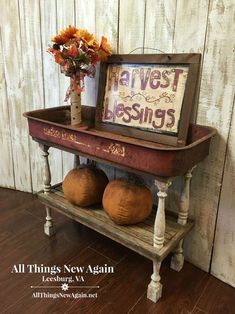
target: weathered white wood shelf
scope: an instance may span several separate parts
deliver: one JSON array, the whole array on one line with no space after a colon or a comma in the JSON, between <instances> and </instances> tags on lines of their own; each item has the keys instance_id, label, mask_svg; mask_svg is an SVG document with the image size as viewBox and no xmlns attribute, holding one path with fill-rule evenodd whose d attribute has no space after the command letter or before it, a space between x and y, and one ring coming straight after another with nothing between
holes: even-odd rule
<instances>
[{"instance_id":1,"label":"weathered white wood shelf","mask_svg":"<svg viewBox=\"0 0 235 314\"><path fill-rule=\"evenodd\" d=\"M114 223L108 216L102 207L95 206L88 208L82 208L71 204L64 196L61 185L57 186L51 188L50 193L39 192L38 196L41 202L47 206L92 229L106 236L140 254L150 259L155 259L162 261L175 247L182 238L190 231L193 226L193 221L188 221L187 225L181 225L177 223L177 218L173 213L167 212L166 219L166 226L165 230L164 243L163 247L159 249L155 247L153 241L154 225L156 214L156 209L153 209L151 215L143 222L134 225L120 226Z\"/></svg>"}]
</instances>

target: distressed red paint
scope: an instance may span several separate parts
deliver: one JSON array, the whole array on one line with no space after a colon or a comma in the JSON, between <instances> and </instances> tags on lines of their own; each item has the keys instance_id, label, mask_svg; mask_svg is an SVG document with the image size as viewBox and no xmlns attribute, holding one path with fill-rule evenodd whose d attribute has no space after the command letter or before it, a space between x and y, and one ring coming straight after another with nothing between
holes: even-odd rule
<instances>
[{"instance_id":1,"label":"distressed red paint","mask_svg":"<svg viewBox=\"0 0 235 314\"><path fill-rule=\"evenodd\" d=\"M111 164L115 166L119 166L131 171L133 170L156 176L167 177L182 175L189 169L202 160L208 155L211 137L217 132L213 128L196 125L191 125L188 136L188 145L184 147L180 147L176 148L145 141L138 140L92 129L84 130L78 129L65 124L63 115L69 110L69 107L60 107L42 110L29 112L24 115L28 118L29 128L29 132L33 139L51 147L56 147L63 150L89 157L102 162ZM48 113L53 118L53 109L55 114L61 113L61 123L51 118L52 122L48 118Z\"/></svg>"}]
</instances>

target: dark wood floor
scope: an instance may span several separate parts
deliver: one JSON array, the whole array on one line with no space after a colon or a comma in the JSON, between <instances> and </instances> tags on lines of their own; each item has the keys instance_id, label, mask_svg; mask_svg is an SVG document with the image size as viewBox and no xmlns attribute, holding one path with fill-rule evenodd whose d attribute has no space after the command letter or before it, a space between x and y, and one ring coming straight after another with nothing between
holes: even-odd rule
<instances>
[{"instance_id":1,"label":"dark wood floor","mask_svg":"<svg viewBox=\"0 0 235 314\"><path fill-rule=\"evenodd\" d=\"M43 234L44 212L43 208L34 195L0 188L0 307L0 313L20 314L53 313L100 313L105 314L115 313L119 314L126 313L213 313L235 313L235 289L225 284L190 264L186 262L183 270L179 273L172 271L169 267L169 261L165 262L162 267L161 274L163 286L163 297L156 305L146 298L146 289L151 277L152 267L151 262L91 230L60 215L53 212L58 233L50 239ZM91 293L94 297L97 291L97 298L80 298L76 299L64 298L53 299L49 298L33 298L32 294L36 292L47 292L51 295L62 290L57 288L31 288L31 286L61 286L60 282L50 283L42 283L42 274L18 273L10 273L14 264L34 264L48 266L56 265L62 268L64 264L79 266L97 265L101 266L105 264L115 267L115 272L111 274L101 274L97 275L85 274L85 286L99 286L99 288L81 289L73 289L73 293Z\"/></svg>"}]
</instances>

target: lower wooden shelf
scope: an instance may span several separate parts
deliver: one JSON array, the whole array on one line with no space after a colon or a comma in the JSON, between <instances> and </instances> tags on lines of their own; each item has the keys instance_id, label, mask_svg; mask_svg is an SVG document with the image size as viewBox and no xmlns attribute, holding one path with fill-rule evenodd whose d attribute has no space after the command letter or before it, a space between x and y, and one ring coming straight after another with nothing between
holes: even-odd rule
<instances>
[{"instance_id":1,"label":"lower wooden shelf","mask_svg":"<svg viewBox=\"0 0 235 314\"><path fill-rule=\"evenodd\" d=\"M136 252L152 260L156 259L162 261L174 248L177 244L192 228L194 223L190 221L184 226L178 224L175 216L167 212L166 219L165 239L164 246L160 249L156 249L153 245L153 231L156 212L155 208L149 217L145 221L135 225L121 226L115 224L101 207L96 206L88 208L83 208L73 205L65 199L61 185L56 186L51 188L51 193L38 192L38 197L45 205L96 231L127 247Z\"/></svg>"}]
</instances>

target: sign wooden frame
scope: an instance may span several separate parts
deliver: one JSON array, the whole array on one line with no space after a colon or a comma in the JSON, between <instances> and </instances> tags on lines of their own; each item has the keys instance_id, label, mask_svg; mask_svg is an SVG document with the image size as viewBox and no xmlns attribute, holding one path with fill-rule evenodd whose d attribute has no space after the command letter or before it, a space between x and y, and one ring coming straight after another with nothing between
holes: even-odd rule
<instances>
[{"instance_id":1,"label":"sign wooden frame","mask_svg":"<svg viewBox=\"0 0 235 314\"><path fill-rule=\"evenodd\" d=\"M105 62L101 62L96 114L96 129L123 135L174 146L185 146L190 118L195 101L198 83L201 55L194 53L191 54L163 54L113 55ZM139 95L140 105L135 103L128 107L128 110L134 110L139 118L142 114L141 122L138 123L143 123L143 115L145 125L155 119L163 119L157 121L164 121L160 126L165 128L164 130L156 129L156 125L155 120L151 125L151 129L140 126L135 122L137 116L129 115L129 120L133 119L133 124L125 125L122 118L121 123L116 121L126 112L124 108L125 104L117 104L122 94L127 94L119 92L118 88L129 92L129 85L132 85L131 95ZM175 109L170 109L164 110L160 109L158 103L167 108L169 100L161 100L165 97L151 98L157 100L153 104L151 108L145 107L141 112L137 110L137 105L142 107L141 96L143 99L143 104L149 98L143 90L148 82L153 87L148 89L152 94L156 93L155 89L160 86L159 90L167 87L172 88L172 98L170 102L173 103ZM133 77L134 70L140 76L136 78L136 87L133 93L134 84ZM165 80L165 85L160 83L161 75ZM168 113L167 119L172 122L166 124L165 118ZM177 113L177 121L172 114L172 112ZM180 82L180 87L177 91L177 85L174 84ZM132 74L132 81L128 79L131 72ZM176 72L178 75L180 79L176 81ZM124 99L133 99L129 95ZM169 128L174 125L174 132ZM121 75L116 77L120 73L120 69L122 70ZM111 114L112 122L109 121ZM115 99L115 106L113 103L113 99ZM167 76L171 76L171 81ZM147 114L151 112L151 117ZM138 93L138 85L140 88ZM111 108L109 102L111 103Z\"/></svg>"}]
</instances>

